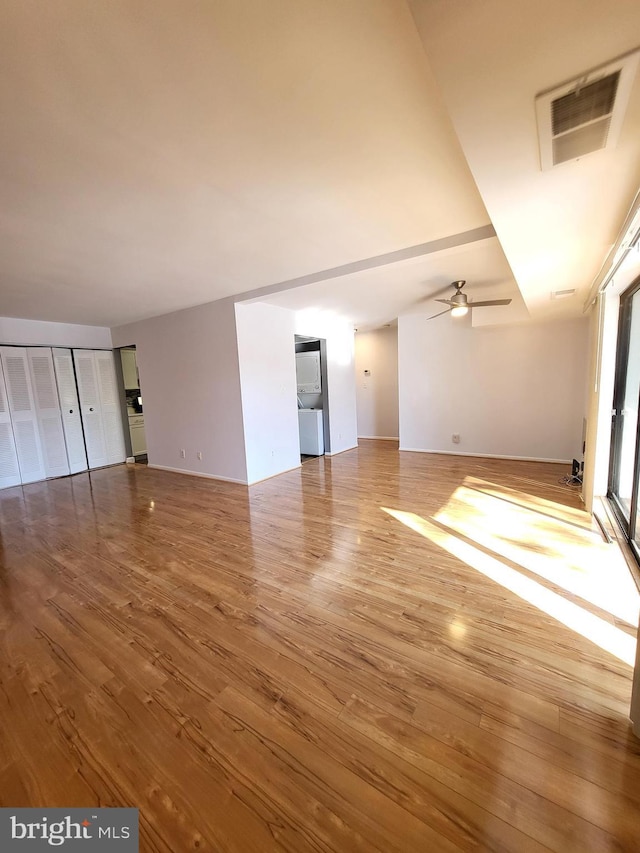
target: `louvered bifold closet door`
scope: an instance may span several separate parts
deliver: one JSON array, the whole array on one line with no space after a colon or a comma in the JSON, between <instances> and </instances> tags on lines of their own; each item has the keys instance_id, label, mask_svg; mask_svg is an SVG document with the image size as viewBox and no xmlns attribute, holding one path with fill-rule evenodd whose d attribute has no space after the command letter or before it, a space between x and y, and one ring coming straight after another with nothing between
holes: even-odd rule
<instances>
[{"instance_id":1,"label":"louvered bifold closet door","mask_svg":"<svg viewBox=\"0 0 640 853\"><path fill-rule=\"evenodd\" d=\"M89 467L93 468L126 461L123 430L118 398L118 394L113 356L112 351L73 350L79 394L81 412L84 429Z\"/></svg>"},{"instance_id":2,"label":"louvered bifold closet door","mask_svg":"<svg viewBox=\"0 0 640 853\"><path fill-rule=\"evenodd\" d=\"M21 480L17 454L7 396L3 370L0 362L0 489L21 484Z\"/></svg>"},{"instance_id":3,"label":"louvered bifold closet door","mask_svg":"<svg viewBox=\"0 0 640 853\"><path fill-rule=\"evenodd\" d=\"M0 356L3 366L20 472L22 484L45 479L46 474L32 389L26 349L15 347L0 347Z\"/></svg>"},{"instance_id":4,"label":"louvered bifold closet door","mask_svg":"<svg viewBox=\"0 0 640 853\"><path fill-rule=\"evenodd\" d=\"M30 371L41 445L47 477L55 477L64 476L70 473L56 381L54 372L52 352L50 348L38 347L40 348L26 348Z\"/></svg>"},{"instance_id":5,"label":"louvered bifold closet door","mask_svg":"<svg viewBox=\"0 0 640 853\"><path fill-rule=\"evenodd\" d=\"M109 464L121 463L125 461L126 455L123 431L122 417L119 399L113 352L109 351L95 351L95 359L101 406L103 426Z\"/></svg>"},{"instance_id":6,"label":"louvered bifold closet door","mask_svg":"<svg viewBox=\"0 0 640 853\"><path fill-rule=\"evenodd\" d=\"M84 430L88 463L90 468L100 467L108 464L107 450L102 421L100 401L95 365L94 352L90 350L73 350L82 422Z\"/></svg>"},{"instance_id":7,"label":"louvered bifold closet door","mask_svg":"<svg viewBox=\"0 0 640 853\"><path fill-rule=\"evenodd\" d=\"M54 348L52 352L61 410L70 473L77 473L88 469L77 389L71 352L69 349Z\"/></svg>"}]
</instances>

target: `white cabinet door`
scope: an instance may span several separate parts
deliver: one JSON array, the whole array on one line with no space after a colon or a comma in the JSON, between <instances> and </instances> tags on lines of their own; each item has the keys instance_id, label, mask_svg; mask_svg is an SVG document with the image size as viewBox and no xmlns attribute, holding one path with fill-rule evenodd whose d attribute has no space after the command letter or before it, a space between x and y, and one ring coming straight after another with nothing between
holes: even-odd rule
<instances>
[{"instance_id":1,"label":"white cabinet door","mask_svg":"<svg viewBox=\"0 0 640 853\"><path fill-rule=\"evenodd\" d=\"M29 365L34 399L45 469L47 477L67 476L70 472L57 388L53 365L52 353L50 348L26 348Z\"/></svg>"},{"instance_id":2,"label":"white cabinet door","mask_svg":"<svg viewBox=\"0 0 640 853\"><path fill-rule=\"evenodd\" d=\"M71 350L57 348L52 351L62 417L62 422L66 444L70 473L77 473L88 469L76 383L74 373Z\"/></svg>"},{"instance_id":3,"label":"white cabinet door","mask_svg":"<svg viewBox=\"0 0 640 853\"><path fill-rule=\"evenodd\" d=\"M21 478L22 484L45 479L46 474L32 389L26 349L15 347L1 347L0 351L4 372Z\"/></svg>"},{"instance_id":4,"label":"white cabinet door","mask_svg":"<svg viewBox=\"0 0 640 853\"><path fill-rule=\"evenodd\" d=\"M137 415L135 416L129 416L129 426L132 450L132 455L137 456L147 452L144 425L144 415Z\"/></svg>"},{"instance_id":5,"label":"white cabinet door","mask_svg":"<svg viewBox=\"0 0 640 853\"><path fill-rule=\"evenodd\" d=\"M122 422L113 357L113 353L108 351L73 350L73 356L75 361L81 412L86 444L89 467L93 468L122 462L126 459Z\"/></svg>"},{"instance_id":6,"label":"white cabinet door","mask_svg":"<svg viewBox=\"0 0 640 853\"><path fill-rule=\"evenodd\" d=\"M137 370L136 354L134 350L121 349L120 351L124 383L125 390L137 390L140 388Z\"/></svg>"},{"instance_id":7,"label":"white cabinet door","mask_svg":"<svg viewBox=\"0 0 640 853\"><path fill-rule=\"evenodd\" d=\"M21 480L17 454L7 397L3 369L0 361L0 489L21 484Z\"/></svg>"}]
</instances>

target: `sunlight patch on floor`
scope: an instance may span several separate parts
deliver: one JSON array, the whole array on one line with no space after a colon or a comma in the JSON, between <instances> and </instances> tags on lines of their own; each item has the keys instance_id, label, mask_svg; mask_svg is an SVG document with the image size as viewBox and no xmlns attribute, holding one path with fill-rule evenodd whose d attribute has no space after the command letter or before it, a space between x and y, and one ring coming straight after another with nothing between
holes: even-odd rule
<instances>
[{"instance_id":1,"label":"sunlight patch on floor","mask_svg":"<svg viewBox=\"0 0 640 853\"><path fill-rule=\"evenodd\" d=\"M544 510L527 505L528 496L498 495L488 482L484 488L481 481L475 480L471 486L466 482L457 488L444 508L435 515L434 519L495 553L519 565L631 625L637 625L640 596L623 557L615 545L605 543L597 532L575 522L556 517L551 502L545 502Z\"/></svg>"},{"instance_id":2,"label":"sunlight patch on floor","mask_svg":"<svg viewBox=\"0 0 640 853\"><path fill-rule=\"evenodd\" d=\"M630 666L634 664L636 642L634 638L613 625L514 569L506 565L499 559L460 539L453 530L448 531L414 513L381 507L384 512L466 564L534 606Z\"/></svg>"}]
</instances>

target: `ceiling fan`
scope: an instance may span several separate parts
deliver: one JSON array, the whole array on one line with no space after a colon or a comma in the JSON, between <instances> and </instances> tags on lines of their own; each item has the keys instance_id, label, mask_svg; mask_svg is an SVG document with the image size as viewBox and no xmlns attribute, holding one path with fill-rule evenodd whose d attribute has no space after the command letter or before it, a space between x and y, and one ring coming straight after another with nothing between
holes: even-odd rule
<instances>
[{"instance_id":1,"label":"ceiling fan","mask_svg":"<svg viewBox=\"0 0 640 853\"><path fill-rule=\"evenodd\" d=\"M450 312L453 317L465 316L471 308L481 307L507 305L511 303L512 298L470 302L466 294L461 291L466 283L466 280L459 280L451 283L456 292L451 299L437 299L434 301L449 305L446 310L439 313L428 318L430 320Z\"/></svg>"}]
</instances>

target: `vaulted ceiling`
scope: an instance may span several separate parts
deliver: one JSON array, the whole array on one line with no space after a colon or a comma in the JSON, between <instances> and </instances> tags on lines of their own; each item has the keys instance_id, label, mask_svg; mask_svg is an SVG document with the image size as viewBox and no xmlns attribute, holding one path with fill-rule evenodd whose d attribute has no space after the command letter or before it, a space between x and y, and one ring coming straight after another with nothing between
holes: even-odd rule
<instances>
[{"instance_id":1,"label":"vaulted ceiling","mask_svg":"<svg viewBox=\"0 0 640 853\"><path fill-rule=\"evenodd\" d=\"M640 180L640 83L636 81L619 146L542 173L538 161L533 98L537 92L635 47L632 34L640 32L640 8L625 0L598 3L437 0L218 0L214 3L186 3L182 0L120 0L112 2L13 0L0 13L0 315L112 326L235 294L281 291L271 298L290 307L326 306L366 325L387 321L448 281L466 276L479 294L514 295L514 307L535 317L580 313L582 299L613 241ZM576 287L577 297L559 303L549 299L552 290Z\"/></svg>"}]
</instances>

